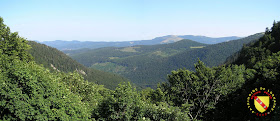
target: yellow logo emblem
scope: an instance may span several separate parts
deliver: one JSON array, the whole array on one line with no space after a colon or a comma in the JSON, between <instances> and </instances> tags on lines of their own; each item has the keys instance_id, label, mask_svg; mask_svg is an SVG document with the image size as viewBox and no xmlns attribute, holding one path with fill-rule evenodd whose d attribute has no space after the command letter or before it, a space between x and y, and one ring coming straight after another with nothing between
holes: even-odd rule
<instances>
[{"instance_id":1,"label":"yellow logo emblem","mask_svg":"<svg viewBox=\"0 0 280 121\"><path fill-rule=\"evenodd\" d=\"M254 103L255 107L259 112L263 113L264 112L268 109L270 100L269 101L269 96L255 96Z\"/></svg>"},{"instance_id":2,"label":"yellow logo emblem","mask_svg":"<svg viewBox=\"0 0 280 121\"><path fill-rule=\"evenodd\" d=\"M276 106L276 98L272 91L268 89L261 87L259 88L255 88L249 95L247 99L247 105L251 112L257 116L266 116L270 114L271 114L272 110L273 112Z\"/></svg>"}]
</instances>

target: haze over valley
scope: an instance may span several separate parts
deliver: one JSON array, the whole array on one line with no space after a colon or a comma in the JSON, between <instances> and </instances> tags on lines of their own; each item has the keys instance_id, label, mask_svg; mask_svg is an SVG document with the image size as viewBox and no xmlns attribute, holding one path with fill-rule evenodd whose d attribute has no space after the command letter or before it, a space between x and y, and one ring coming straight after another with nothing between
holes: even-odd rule
<instances>
[{"instance_id":1,"label":"haze over valley","mask_svg":"<svg viewBox=\"0 0 280 121\"><path fill-rule=\"evenodd\" d=\"M138 45L147 45L164 44L176 42L185 39L189 39L200 43L209 44L215 44L231 40L233 40L241 38L242 37L230 36L232 37L227 37L213 38L204 36L184 35L179 36L175 35L166 35L168 36L158 37L157 37L151 40L146 40L130 41L110 42L102 42L84 41L80 41L76 40L70 41L57 40L53 41L42 41L44 42L37 41L40 43L45 44L52 47L56 48L63 51L64 50L70 50L83 49L87 48L90 49L94 49L104 47L122 47Z\"/></svg>"}]
</instances>

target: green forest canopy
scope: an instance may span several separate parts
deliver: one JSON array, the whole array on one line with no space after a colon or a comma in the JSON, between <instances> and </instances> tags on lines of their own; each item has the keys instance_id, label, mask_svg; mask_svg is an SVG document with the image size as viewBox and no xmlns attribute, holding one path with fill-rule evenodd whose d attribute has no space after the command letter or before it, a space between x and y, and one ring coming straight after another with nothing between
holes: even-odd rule
<instances>
[{"instance_id":1,"label":"green forest canopy","mask_svg":"<svg viewBox=\"0 0 280 121\"><path fill-rule=\"evenodd\" d=\"M100 71L95 69L91 69L84 66L71 58L62 52L54 48L47 46L46 45L37 43L33 41L28 41L28 45L32 47L28 52L33 56L34 60L37 64L43 64L44 67L49 69L52 71L58 71L67 72L72 72L76 71L81 74L84 78L90 82L93 82L99 84L104 85L104 87L111 89L113 89L117 87L119 83L129 81L129 80L116 74Z\"/></svg>"},{"instance_id":2,"label":"green forest canopy","mask_svg":"<svg viewBox=\"0 0 280 121\"><path fill-rule=\"evenodd\" d=\"M119 74L129 79L134 83L142 87L149 87L156 88L158 83L167 81L166 79L167 75L173 70L180 68L185 68L190 70L194 70L193 64L195 64L198 58L206 64L206 65L211 67L221 65L228 57L241 49L243 45L253 41L259 40L258 39L265 34L263 33L258 33L253 35L236 40L221 43L212 45L208 45L200 43L190 40L182 40L174 43L155 45L142 45L130 47L124 47L120 48L112 47L89 50L72 55L72 58L84 65L92 68L97 69L108 72ZM126 51L128 50L132 50L133 47L133 51ZM200 47L198 48L192 48L194 47Z\"/></svg>"},{"instance_id":3,"label":"green forest canopy","mask_svg":"<svg viewBox=\"0 0 280 121\"><path fill-rule=\"evenodd\" d=\"M280 84L279 80L280 66L280 54L279 50L280 36L280 22L274 23L272 28L267 30L264 36L257 41L248 46L243 47L234 64L224 65L210 68L200 61L195 64L195 71L180 69L173 71L168 77L168 82L161 84L154 90L149 88L138 91L128 83L122 83L114 90L110 90L91 82L85 81L82 76L77 73L51 72L47 69L33 61L31 56L27 51L30 47L25 39L21 37L16 33L12 33L8 27L3 23L3 19L0 18L0 94L0 119L3 120L194 120L198 119L207 120L255 120L258 118L251 114L246 105L246 97L251 89L260 86L269 87L275 94L279 103L279 90ZM264 120L278 120L280 109L278 104L276 110L268 117Z\"/></svg>"}]
</instances>

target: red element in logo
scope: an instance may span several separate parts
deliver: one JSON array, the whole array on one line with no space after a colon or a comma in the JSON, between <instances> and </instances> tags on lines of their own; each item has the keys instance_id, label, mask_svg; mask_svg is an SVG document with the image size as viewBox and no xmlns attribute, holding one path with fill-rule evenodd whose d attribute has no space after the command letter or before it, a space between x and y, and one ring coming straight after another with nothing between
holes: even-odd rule
<instances>
[{"instance_id":1,"label":"red element in logo","mask_svg":"<svg viewBox=\"0 0 280 121\"><path fill-rule=\"evenodd\" d=\"M254 98L266 111L268 107L256 96L254 96Z\"/></svg>"}]
</instances>

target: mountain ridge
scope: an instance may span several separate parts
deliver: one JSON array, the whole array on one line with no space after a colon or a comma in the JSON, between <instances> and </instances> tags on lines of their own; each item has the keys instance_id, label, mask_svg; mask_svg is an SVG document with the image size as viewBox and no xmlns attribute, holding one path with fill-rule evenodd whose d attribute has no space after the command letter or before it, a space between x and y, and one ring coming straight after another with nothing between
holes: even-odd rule
<instances>
[{"instance_id":1,"label":"mountain ridge","mask_svg":"<svg viewBox=\"0 0 280 121\"><path fill-rule=\"evenodd\" d=\"M193 69L193 65L197 60L199 58L207 64L207 66L216 66L223 63L226 59L230 55L242 48L243 44L245 44L258 38L263 35L260 33L251 36L236 40L215 44L209 45L200 43L190 40L183 40L172 43L165 44L151 45L141 45L133 46L126 49L134 49L129 52L121 52L125 47L120 48L116 47L112 47L89 50L86 51L88 52L77 54L70 56L79 62L89 67L105 71L117 73L126 77L133 81L134 83L152 85L166 80L166 76L169 72L178 68L182 68ZM144 51L147 53L138 54ZM157 50L156 48L163 48ZM193 45L189 44L193 42Z\"/></svg>"},{"instance_id":2,"label":"mountain ridge","mask_svg":"<svg viewBox=\"0 0 280 121\"><path fill-rule=\"evenodd\" d=\"M45 44L52 47L56 48L60 50L73 50L85 48L93 49L105 47L123 47L127 46L144 45L149 45L162 44L171 43L179 41L183 39L189 39L200 43L209 44L215 44L231 40L240 39L241 37L234 36L226 37L218 37L218 38L202 36L186 35L166 35L168 36L157 37L153 39L149 40L126 41L114 42L104 42L84 41L76 41L78 40L70 41L59 40L51 41L47 41L41 42L39 43Z\"/></svg>"}]
</instances>

